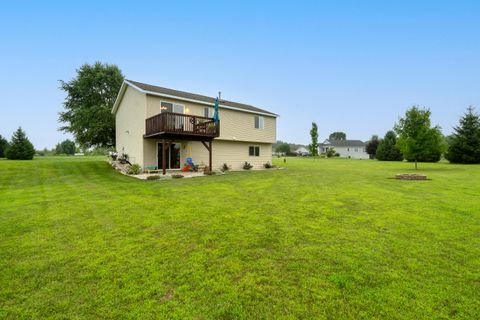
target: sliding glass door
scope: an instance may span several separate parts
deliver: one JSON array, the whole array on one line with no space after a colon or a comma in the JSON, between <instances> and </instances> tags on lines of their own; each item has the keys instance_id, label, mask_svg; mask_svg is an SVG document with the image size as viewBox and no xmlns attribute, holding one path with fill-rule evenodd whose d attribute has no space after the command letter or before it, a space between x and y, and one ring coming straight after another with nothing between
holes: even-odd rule
<instances>
[{"instance_id":1,"label":"sliding glass door","mask_svg":"<svg viewBox=\"0 0 480 320\"><path fill-rule=\"evenodd\" d=\"M177 143L171 143L170 145L166 145L166 168L169 169L180 169L181 165L181 144ZM158 169L163 168L163 147L162 143L158 143L158 153L157 157L158 161Z\"/></svg>"}]
</instances>

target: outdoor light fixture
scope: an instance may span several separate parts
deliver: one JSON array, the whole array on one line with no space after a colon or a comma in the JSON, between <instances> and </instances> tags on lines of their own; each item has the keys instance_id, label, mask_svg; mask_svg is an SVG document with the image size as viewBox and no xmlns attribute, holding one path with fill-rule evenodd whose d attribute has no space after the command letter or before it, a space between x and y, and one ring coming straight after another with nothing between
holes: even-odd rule
<instances>
[{"instance_id":1,"label":"outdoor light fixture","mask_svg":"<svg viewBox=\"0 0 480 320\"><path fill-rule=\"evenodd\" d=\"M185 107L185 113L187 113L187 115L190 111L191 110L187 107L186 109Z\"/></svg>"}]
</instances>

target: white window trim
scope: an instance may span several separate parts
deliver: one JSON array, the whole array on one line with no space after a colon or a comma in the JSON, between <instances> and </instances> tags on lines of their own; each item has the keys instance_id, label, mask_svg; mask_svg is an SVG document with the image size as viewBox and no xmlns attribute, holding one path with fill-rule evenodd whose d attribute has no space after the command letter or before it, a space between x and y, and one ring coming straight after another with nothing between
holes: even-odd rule
<instances>
[{"instance_id":1,"label":"white window trim","mask_svg":"<svg viewBox=\"0 0 480 320\"><path fill-rule=\"evenodd\" d=\"M212 107L204 107L203 117L204 115L205 117L205 109L208 109L208 113L207 117L209 118L213 118L214 112L214 108Z\"/></svg>"},{"instance_id":2,"label":"white window trim","mask_svg":"<svg viewBox=\"0 0 480 320\"><path fill-rule=\"evenodd\" d=\"M249 145L248 147L248 151L249 157L260 157L260 153L261 149L259 145ZM250 155L250 147L253 147L254 149L254 155ZM255 148L258 148L258 156L255 155Z\"/></svg>"},{"instance_id":3,"label":"white window trim","mask_svg":"<svg viewBox=\"0 0 480 320\"><path fill-rule=\"evenodd\" d=\"M173 110L175 106L179 106L182 107L182 112L180 113L185 114L185 105L181 104L168 101L161 100L160 103L160 113L162 113L162 103L167 103L172 104L172 112L174 112L174 110Z\"/></svg>"},{"instance_id":4,"label":"white window trim","mask_svg":"<svg viewBox=\"0 0 480 320\"><path fill-rule=\"evenodd\" d=\"M264 128L264 123L265 121L264 116L255 115L254 118L254 129L261 130L265 129ZM258 117L259 121L259 126L257 129L255 126L255 118Z\"/></svg>"}]
</instances>

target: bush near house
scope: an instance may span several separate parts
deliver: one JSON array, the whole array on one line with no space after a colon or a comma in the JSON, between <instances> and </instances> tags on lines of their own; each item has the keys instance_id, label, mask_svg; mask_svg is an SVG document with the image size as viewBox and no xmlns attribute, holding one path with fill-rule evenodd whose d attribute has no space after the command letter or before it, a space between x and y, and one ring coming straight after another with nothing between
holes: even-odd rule
<instances>
[{"instance_id":1,"label":"bush near house","mask_svg":"<svg viewBox=\"0 0 480 320\"><path fill-rule=\"evenodd\" d=\"M252 166L254 165L252 165L248 162L246 160L243 166L243 169L245 170L249 170L254 167Z\"/></svg>"},{"instance_id":2,"label":"bush near house","mask_svg":"<svg viewBox=\"0 0 480 320\"><path fill-rule=\"evenodd\" d=\"M128 169L128 173L132 175L137 175L141 173L142 172L142 168L141 166L137 164L135 164L131 165Z\"/></svg>"}]
</instances>

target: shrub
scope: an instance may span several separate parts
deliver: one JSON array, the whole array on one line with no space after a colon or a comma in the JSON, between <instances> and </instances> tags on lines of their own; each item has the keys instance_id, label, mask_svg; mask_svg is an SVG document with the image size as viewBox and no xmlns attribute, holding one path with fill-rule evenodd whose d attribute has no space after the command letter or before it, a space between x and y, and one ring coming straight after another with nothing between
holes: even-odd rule
<instances>
[{"instance_id":1,"label":"shrub","mask_svg":"<svg viewBox=\"0 0 480 320\"><path fill-rule=\"evenodd\" d=\"M204 173L209 172L211 171L209 167L210 166L205 166L203 170Z\"/></svg>"},{"instance_id":2,"label":"shrub","mask_svg":"<svg viewBox=\"0 0 480 320\"><path fill-rule=\"evenodd\" d=\"M224 172L229 171L230 169L230 168L227 163L224 163L222 166L221 171Z\"/></svg>"},{"instance_id":3,"label":"shrub","mask_svg":"<svg viewBox=\"0 0 480 320\"><path fill-rule=\"evenodd\" d=\"M253 166L251 164L246 161L245 162L243 166L243 169L246 170L250 170Z\"/></svg>"},{"instance_id":4,"label":"shrub","mask_svg":"<svg viewBox=\"0 0 480 320\"><path fill-rule=\"evenodd\" d=\"M142 170L141 166L137 164L134 164L130 166L128 170L128 173L134 175L140 174Z\"/></svg>"},{"instance_id":5,"label":"shrub","mask_svg":"<svg viewBox=\"0 0 480 320\"><path fill-rule=\"evenodd\" d=\"M326 153L326 156L329 158L333 157L336 153L334 149L328 149Z\"/></svg>"},{"instance_id":6,"label":"shrub","mask_svg":"<svg viewBox=\"0 0 480 320\"><path fill-rule=\"evenodd\" d=\"M118 153L116 152L111 151L110 153L109 151L109 157L110 157L112 161L116 161L118 156Z\"/></svg>"},{"instance_id":7,"label":"shrub","mask_svg":"<svg viewBox=\"0 0 480 320\"><path fill-rule=\"evenodd\" d=\"M118 161L122 164L128 163L129 162L129 158L128 154L122 154L118 156Z\"/></svg>"},{"instance_id":8,"label":"shrub","mask_svg":"<svg viewBox=\"0 0 480 320\"><path fill-rule=\"evenodd\" d=\"M162 177L159 175L150 175L149 177L148 175L146 179L149 180L158 180Z\"/></svg>"},{"instance_id":9,"label":"shrub","mask_svg":"<svg viewBox=\"0 0 480 320\"><path fill-rule=\"evenodd\" d=\"M269 163L271 162L268 162L263 165L266 169L274 168L275 166L271 164Z\"/></svg>"},{"instance_id":10,"label":"shrub","mask_svg":"<svg viewBox=\"0 0 480 320\"><path fill-rule=\"evenodd\" d=\"M184 175L180 174L173 174L170 176L174 179L179 179L184 177Z\"/></svg>"},{"instance_id":11,"label":"shrub","mask_svg":"<svg viewBox=\"0 0 480 320\"><path fill-rule=\"evenodd\" d=\"M32 160L35 153L34 148L32 144L28 139L24 131L19 127L16 132L13 134L11 142L7 150L6 155L7 158L13 160Z\"/></svg>"}]
</instances>

